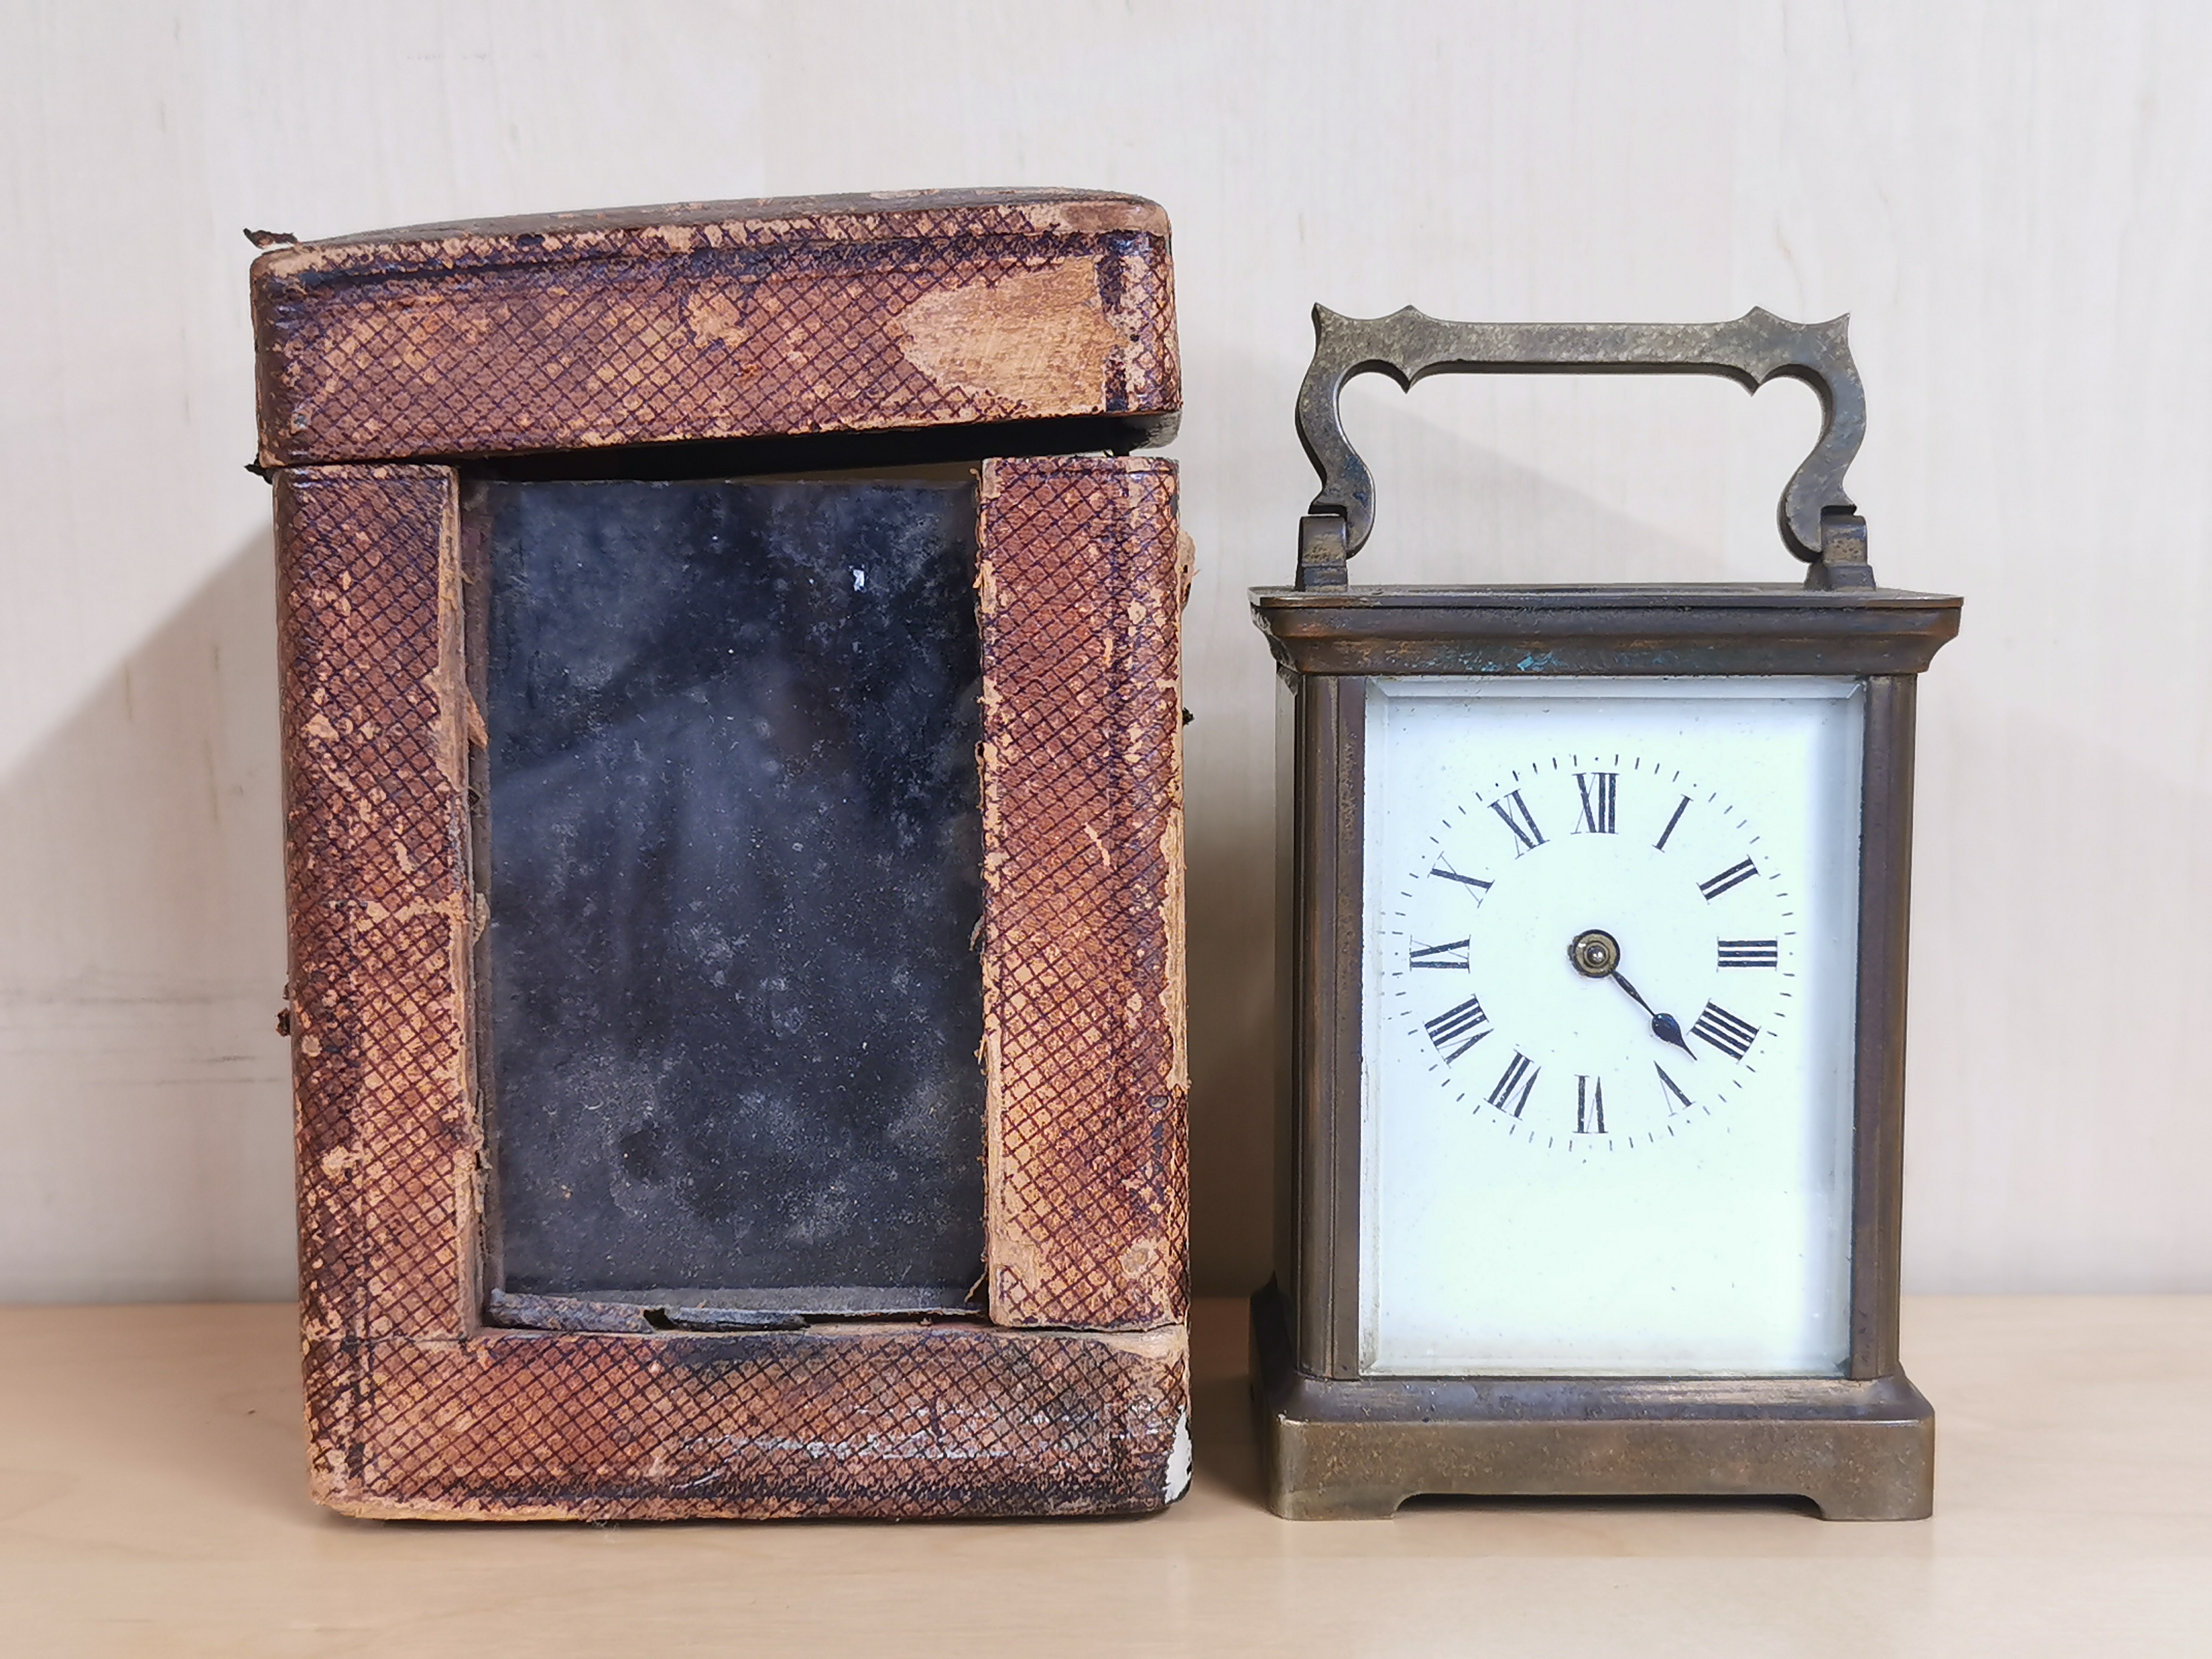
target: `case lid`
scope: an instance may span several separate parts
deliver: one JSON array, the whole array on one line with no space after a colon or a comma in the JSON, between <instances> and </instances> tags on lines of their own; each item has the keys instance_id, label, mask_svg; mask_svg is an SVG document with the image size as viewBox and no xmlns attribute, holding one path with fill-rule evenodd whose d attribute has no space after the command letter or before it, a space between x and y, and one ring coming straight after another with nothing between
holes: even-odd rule
<instances>
[{"instance_id":1,"label":"case lid","mask_svg":"<svg viewBox=\"0 0 2212 1659\"><path fill-rule=\"evenodd\" d=\"M1105 417L1130 423L1129 444L1164 441L1180 404L1168 219L1158 204L1130 195L1048 188L840 196L672 205L407 228L274 248L252 267L263 466L548 452L638 444Z\"/></svg>"}]
</instances>

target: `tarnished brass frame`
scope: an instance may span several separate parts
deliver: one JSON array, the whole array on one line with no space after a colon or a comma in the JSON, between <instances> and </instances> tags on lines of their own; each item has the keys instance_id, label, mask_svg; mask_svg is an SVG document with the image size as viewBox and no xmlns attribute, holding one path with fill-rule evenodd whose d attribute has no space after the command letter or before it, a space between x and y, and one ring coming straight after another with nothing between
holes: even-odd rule
<instances>
[{"instance_id":1,"label":"tarnished brass frame","mask_svg":"<svg viewBox=\"0 0 2212 1659\"><path fill-rule=\"evenodd\" d=\"M1310 591L1277 587L1253 590L1254 611L1279 664L1303 675L1421 674L1750 675L1806 674L1876 676L1918 673L1958 629L1958 599L1890 589L1824 591L1784 584L1500 587L1399 586Z\"/></svg>"},{"instance_id":2,"label":"tarnished brass frame","mask_svg":"<svg viewBox=\"0 0 2212 1659\"><path fill-rule=\"evenodd\" d=\"M1388 1518L1407 1498L1423 1493L1519 1497L1668 1495L1807 1497L1826 1519L1916 1519L1931 1512L1934 1421L1930 1406L1899 1369L1872 1378L1319 1378L1293 1363L1285 1300L1271 1284L1253 1297L1254 1367L1268 1504L1286 1519Z\"/></svg>"},{"instance_id":3,"label":"tarnished brass frame","mask_svg":"<svg viewBox=\"0 0 2212 1659\"><path fill-rule=\"evenodd\" d=\"M1345 562L1368 541L1375 517L1375 480L1344 432L1338 403L1344 383L1364 373L1384 373L1407 390L1433 374L1717 374L1753 392L1775 377L1796 379L1815 391L1823 415L1820 436L1784 491L1777 521L1789 550L1807 562L1863 562L1862 522L1843 481L1863 438L1864 392L1848 343L1848 316L1810 325L1790 322L1758 307L1731 321L1714 324L1466 323L1434 319L1409 306L1387 317L1356 319L1315 306L1316 351L1296 404L1297 428L1322 483L1301 532L1300 587L1346 586ZM1872 587L1871 575L1862 571L1850 586ZM1838 529L1860 547L1837 547Z\"/></svg>"},{"instance_id":4,"label":"tarnished brass frame","mask_svg":"<svg viewBox=\"0 0 2212 1659\"><path fill-rule=\"evenodd\" d=\"M1292 1224L1278 1227L1276 1281L1255 1299L1255 1377L1270 1506L1291 1518L1386 1515L1422 1492L1518 1495L1754 1493L1806 1496L1832 1518L1918 1518L1932 1505L1933 1413L1903 1374L1898 1355L1905 994L1916 678L1958 626L1957 599L1891 592L1819 592L1790 586L1637 588L1255 590L1253 607L1283 673L1278 832L1285 1050L1279 1153ZM1866 683L1854 1117L1850 1350L1845 1378L1364 1378L1358 1374L1359 1109L1365 699L1370 674L1854 675Z\"/></svg>"}]
</instances>

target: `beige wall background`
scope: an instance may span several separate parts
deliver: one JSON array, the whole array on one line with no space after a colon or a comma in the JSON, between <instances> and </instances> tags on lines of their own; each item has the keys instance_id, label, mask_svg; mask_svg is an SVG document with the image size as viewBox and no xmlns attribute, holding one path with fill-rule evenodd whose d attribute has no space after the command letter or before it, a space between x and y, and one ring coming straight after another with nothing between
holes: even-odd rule
<instances>
[{"instance_id":1,"label":"beige wall background","mask_svg":"<svg viewBox=\"0 0 2212 1659\"><path fill-rule=\"evenodd\" d=\"M1457 319L1717 319L1756 303L1800 319L1851 312L1871 429L1853 481L1885 580L1967 595L1965 630L1924 685L1908 1158L1907 1282L1919 1290L2212 1289L2212 967L2204 817L2212 799L2212 582L2203 485L2212 441L2212 9L2196 3L1308 4L100 3L0 4L0 1299L283 1297L293 1284L285 1048L271 1029L283 972L267 490L252 477L245 225L319 236L436 218L694 198L926 185L1069 183L1146 192L1174 216L1188 412L1177 445L1202 566L1188 619L1195 1218L1201 1287L1241 1291L1263 1275L1267 1200L1269 667L1243 590L1284 578L1311 477L1289 424L1313 301L1370 315L1410 301ZM1447 380L1407 395L1370 378L1350 396L1348 421L1382 482L1382 518L1363 579L1792 579L1771 527L1772 500L1816 426L1809 392L1699 381Z\"/></svg>"}]
</instances>

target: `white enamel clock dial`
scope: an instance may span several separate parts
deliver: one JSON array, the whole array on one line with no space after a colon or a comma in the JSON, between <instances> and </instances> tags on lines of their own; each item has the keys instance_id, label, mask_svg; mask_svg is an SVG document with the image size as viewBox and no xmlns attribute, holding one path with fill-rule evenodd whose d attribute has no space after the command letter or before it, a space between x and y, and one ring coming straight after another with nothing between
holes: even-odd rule
<instances>
[{"instance_id":1,"label":"white enamel clock dial","mask_svg":"<svg viewBox=\"0 0 2212 1659\"><path fill-rule=\"evenodd\" d=\"M1853 1069L1863 694L1856 680L1802 679L1423 678L1372 679L1367 702L1363 1009L1361 1369L1381 1375L1836 1375L1848 1357Z\"/></svg>"}]
</instances>

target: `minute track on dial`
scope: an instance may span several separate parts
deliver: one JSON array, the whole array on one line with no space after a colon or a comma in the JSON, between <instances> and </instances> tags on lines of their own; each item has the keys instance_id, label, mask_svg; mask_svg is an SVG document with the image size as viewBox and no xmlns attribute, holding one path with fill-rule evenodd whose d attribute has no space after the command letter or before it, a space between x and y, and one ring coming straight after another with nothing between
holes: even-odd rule
<instances>
[{"instance_id":1,"label":"minute track on dial","mask_svg":"<svg viewBox=\"0 0 2212 1659\"><path fill-rule=\"evenodd\" d=\"M1487 780L1444 781L1419 842L1405 848L1389 954L1376 967L1397 979L1402 1013L1390 1023L1417 1044L1432 1086L1522 1145L1597 1154L1662 1143L1771 1085L1760 1065L1766 1032L1795 1007L1793 899L1778 877L1784 850L1762 840L1758 824L1696 777L1632 750L1590 747L1538 754ZM1580 978L1613 978L1644 1030L1630 1027L1612 993L1574 993L1552 977L1562 942ZM1576 947L1592 933L1608 941L1605 961L1577 960ZM1503 1033L1505 1042L1474 1052L1489 1036Z\"/></svg>"}]
</instances>

